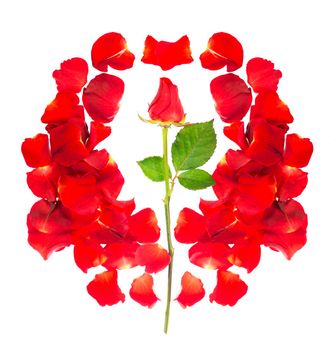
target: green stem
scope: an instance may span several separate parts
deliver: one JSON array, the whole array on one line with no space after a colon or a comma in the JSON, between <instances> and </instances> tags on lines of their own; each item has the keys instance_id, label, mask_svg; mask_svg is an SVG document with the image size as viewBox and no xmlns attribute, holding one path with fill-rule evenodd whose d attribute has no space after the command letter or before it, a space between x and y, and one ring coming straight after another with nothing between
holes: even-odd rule
<instances>
[{"instance_id":1,"label":"green stem","mask_svg":"<svg viewBox=\"0 0 336 350\"><path fill-rule=\"evenodd\" d=\"M172 279L173 265L174 249L172 244L171 235L170 204L170 200L172 192L172 188L170 188L169 180L170 176L169 174L168 153L168 127L162 127L163 151L164 180L165 182L165 190L164 207L165 211L166 231L167 240L168 246L168 250L171 258L168 270L167 298L166 303L165 318L164 327L164 331L167 335L169 325L170 309L171 299Z\"/></svg>"}]
</instances>

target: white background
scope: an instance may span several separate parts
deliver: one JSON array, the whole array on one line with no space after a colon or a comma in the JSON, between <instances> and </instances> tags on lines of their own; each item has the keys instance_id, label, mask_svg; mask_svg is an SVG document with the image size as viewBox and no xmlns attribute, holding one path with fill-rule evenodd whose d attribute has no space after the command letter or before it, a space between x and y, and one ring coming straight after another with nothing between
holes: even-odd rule
<instances>
[{"instance_id":1,"label":"white background","mask_svg":"<svg viewBox=\"0 0 336 350\"><path fill-rule=\"evenodd\" d=\"M315 349L336 350L335 320L336 316L335 191L335 37L333 1L172 1L60 1L7 1L0 4L0 95L1 131L0 144L1 166L0 307L0 349L152 349L188 348L193 349ZM223 126L214 110L208 88L210 79L226 71L212 72L201 69L198 59L212 33L220 31L230 32L240 40L245 50L245 60L255 56L271 59L283 73L279 89L280 96L290 107L295 119L292 130L312 139L316 148L309 168L309 185L300 200L309 215L308 243L289 263L281 254L264 249L260 266L250 275L241 274L249 286L248 294L233 308L210 304L207 298L192 308L183 311L175 302L172 308L170 334L166 336L162 333L164 302L159 303L151 310L144 309L128 298L125 304L102 308L86 292L86 284L94 277L94 272L85 275L74 265L71 248L55 254L46 262L27 244L26 215L35 200L25 183L25 174L28 170L19 151L22 140L44 130L39 118L56 91L51 75L64 59L79 56L89 60L91 45L100 35L111 31L122 32L137 58L133 69L122 72L112 72L125 80L126 90L121 109L112 125L112 137L104 144L118 163L126 181L121 198L126 199L135 196L138 207L152 206L157 212L162 224L162 184L154 184L143 177L135 162L147 156L161 153L160 130L153 126L142 124L136 117L138 111L145 116L147 105L156 93L159 77L168 76L179 86L181 99L190 121L202 121L214 118L219 139L216 154L204 168L211 172L230 144L220 133ZM190 38L195 62L164 73L158 68L140 63L144 39L149 33L160 40L174 41L186 33ZM187 262L185 247L177 246L174 285L174 296L178 293L180 276L186 269L203 278L207 292L211 292L215 284L215 272L201 270ZM210 190L190 193L177 185L173 200L173 223L182 207L187 206L197 208L199 197L214 198ZM132 278L141 273L140 269L120 272L120 283L126 295ZM165 301L166 271L156 278L156 292Z\"/></svg>"}]
</instances>

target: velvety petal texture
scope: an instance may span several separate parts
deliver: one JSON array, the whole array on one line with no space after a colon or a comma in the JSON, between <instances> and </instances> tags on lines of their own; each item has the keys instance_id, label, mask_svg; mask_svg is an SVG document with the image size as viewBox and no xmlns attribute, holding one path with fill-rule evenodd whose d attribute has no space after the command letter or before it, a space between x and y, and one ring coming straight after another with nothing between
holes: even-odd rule
<instances>
[{"instance_id":1,"label":"velvety petal texture","mask_svg":"<svg viewBox=\"0 0 336 350\"><path fill-rule=\"evenodd\" d=\"M205 296L205 292L202 281L187 271L183 275L181 281L181 291L176 299L183 308L189 307L195 304L201 300Z\"/></svg>"},{"instance_id":2,"label":"velvety petal texture","mask_svg":"<svg viewBox=\"0 0 336 350\"><path fill-rule=\"evenodd\" d=\"M193 59L191 55L190 43L189 38L185 35L175 42L159 41L149 35L145 41L145 45L142 59L141 60L143 63L156 65L160 67L163 71L169 70L178 65L187 64L191 63Z\"/></svg>"},{"instance_id":3,"label":"velvety petal texture","mask_svg":"<svg viewBox=\"0 0 336 350\"><path fill-rule=\"evenodd\" d=\"M153 290L153 278L150 274L146 273L143 274L143 275L135 279L132 283L131 288L129 293L130 293L131 298L143 306L150 308L152 308L159 299L158 298L155 294Z\"/></svg>"}]
</instances>

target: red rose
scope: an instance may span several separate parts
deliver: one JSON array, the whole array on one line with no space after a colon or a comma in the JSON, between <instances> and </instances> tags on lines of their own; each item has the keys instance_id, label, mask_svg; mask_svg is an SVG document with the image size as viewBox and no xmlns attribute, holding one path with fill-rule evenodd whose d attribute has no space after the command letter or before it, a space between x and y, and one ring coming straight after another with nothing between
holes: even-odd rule
<instances>
[{"instance_id":1,"label":"red rose","mask_svg":"<svg viewBox=\"0 0 336 350\"><path fill-rule=\"evenodd\" d=\"M160 78L160 85L157 93L154 99L150 105L148 110L150 118L154 120L166 123L178 123L183 121L185 116L183 108L180 100L178 94L178 90L177 86L172 83L168 78Z\"/></svg>"}]
</instances>

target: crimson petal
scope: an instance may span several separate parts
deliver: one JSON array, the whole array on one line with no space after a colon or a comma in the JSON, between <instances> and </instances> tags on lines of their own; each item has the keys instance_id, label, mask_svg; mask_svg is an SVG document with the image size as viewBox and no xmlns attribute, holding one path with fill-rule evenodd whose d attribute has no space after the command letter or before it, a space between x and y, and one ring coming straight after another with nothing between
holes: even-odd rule
<instances>
[{"instance_id":1,"label":"crimson petal","mask_svg":"<svg viewBox=\"0 0 336 350\"><path fill-rule=\"evenodd\" d=\"M32 138L26 138L22 144L21 149L23 155L27 165L34 168L41 167L50 164L51 156L49 146L49 140L48 135L44 134L38 134Z\"/></svg>"},{"instance_id":2,"label":"crimson petal","mask_svg":"<svg viewBox=\"0 0 336 350\"><path fill-rule=\"evenodd\" d=\"M112 121L119 110L119 104L124 92L124 82L116 76L102 73L91 80L83 92L83 103L86 110L93 120L105 123Z\"/></svg>"},{"instance_id":3,"label":"crimson petal","mask_svg":"<svg viewBox=\"0 0 336 350\"><path fill-rule=\"evenodd\" d=\"M286 143L284 155L284 163L290 166L299 168L301 167L305 167L309 162L313 152L313 145L309 138L302 138L296 134L289 134L286 138Z\"/></svg>"},{"instance_id":4,"label":"crimson petal","mask_svg":"<svg viewBox=\"0 0 336 350\"><path fill-rule=\"evenodd\" d=\"M234 74L230 73L231 74L222 75L215 78L211 81L210 86L211 93L215 103L216 110L223 122L231 123L239 121L247 114L252 102L252 97L251 90L241 78Z\"/></svg>"}]
</instances>

